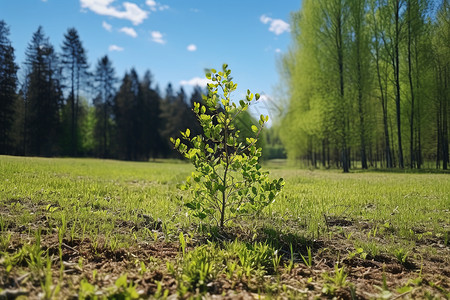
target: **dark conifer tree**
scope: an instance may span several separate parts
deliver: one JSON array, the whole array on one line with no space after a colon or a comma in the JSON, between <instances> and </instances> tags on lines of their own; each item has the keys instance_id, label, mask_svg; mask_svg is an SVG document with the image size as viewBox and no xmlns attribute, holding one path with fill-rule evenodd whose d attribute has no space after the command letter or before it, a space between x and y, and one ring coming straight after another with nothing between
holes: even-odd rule
<instances>
[{"instance_id":1,"label":"dark conifer tree","mask_svg":"<svg viewBox=\"0 0 450 300\"><path fill-rule=\"evenodd\" d=\"M162 139L159 130L162 124L160 114L161 116L160 102L161 102L159 93L154 89L152 87L152 76L149 70L147 71L144 76L141 82L141 92L144 109L142 110L144 123L144 134L142 142L144 145L144 151L146 158L150 157L157 158L164 150L162 146Z\"/></svg>"},{"instance_id":2,"label":"dark conifer tree","mask_svg":"<svg viewBox=\"0 0 450 300\"><path fill-rule=\"evenodd\" d=\"M87 73L88 66L86 54L76 28L69 28L67 32L64 36L64 39L62 47L62 61L64 68L65 79L67 84L68 94L67 104L70 108L70 155L77 155L79 147L78 125L80 101L80 90L87 84L88 71Z\"/></svg>"},{"instance_id":3,"label":"dark conifer tree","mask_svg":"<svg viewBox=\"0 0 450 300\"><path fill-rule=\"evenodd\" d=\"M16 96L17 80L17 70L18 68L14 61L15 57L14 54L14 50L9 39L9 28L3 20L0 20L0 154L11 154L13 149L12 148L13 137L12 136L12 127L14 119L14 104Z\"/></svg>"},{"instance_id":4,"label":"dark conifer tree","mask_svg":"<svg viewBox=\"0 0 450 300\"><path fill-rule=\"evenodd\" d=\"M27 78L24 96L24 101L26 101L26 116L25 120L26 126L26 133L27 139L23 142L29 145L25 155L44 155L48 156L57 153L58 149L59 108L61 103L62 97L60 82L59 63L53 47L45 35L41 26L33 35L32 39L26 51Z\"/></svg>"},{"instance_id":5,"label":"dark conifer tree","mask_svg":"<svg viewBox=\"0 0 450 300\"><path fill-rule=\"evenodd\" d=\"M115 76L115 71L110 60L109 60L108 56L104 56L98 61L95 73L95 88L96 96L94 100L96 121L94 131L94 136L96 143L95 147L96 155L105 158L110 157L112 129L112 116L113 100L115 92L114 84L117 80Z\"/></svg>"},{"instance_id":6,"label":"dark conifer tree","mask_svg":"<svg viewBox=\"0 0 450 300\"><path fill-rule=\"evenodd\" d=\"M138 109L140 93L140 83L136 71L133 69L130 73L126 73L123 79L120 87L114 99L114 106L115 118L117 126L116 136L116 140L118 152L118 158L129 160L138 160L138 143L141 141L138 141L137 137L141 136L142 128L138 127L141 121L137 113Z\"/></svg>"}]
</instances>

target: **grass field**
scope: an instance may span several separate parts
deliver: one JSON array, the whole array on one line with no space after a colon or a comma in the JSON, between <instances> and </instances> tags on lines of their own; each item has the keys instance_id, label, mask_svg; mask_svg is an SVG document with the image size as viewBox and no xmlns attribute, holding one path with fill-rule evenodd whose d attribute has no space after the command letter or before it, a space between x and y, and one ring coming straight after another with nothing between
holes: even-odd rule
<instances>
[{"instance_id":1,"label":"grass field","mask_svg":"<svg viewBox=\"0 0 450 300\"><path fill-rule=\"evenodd\" d=\"M274 164L265 166L274 178L283 177L287 184L278 199L260 215L231 224L224 232L192 219L183 204L189 196L175 187L193 170L190 165L175 161L139 163L89 159L50 159L0 156L0 299L74 299L194 298L203 296L216 299L288 298L295 299L321 297L353 299L441 299L450 298L450 174L363 172L343 174L338 171L300 170Z\"/></svg>"}]
</instances>

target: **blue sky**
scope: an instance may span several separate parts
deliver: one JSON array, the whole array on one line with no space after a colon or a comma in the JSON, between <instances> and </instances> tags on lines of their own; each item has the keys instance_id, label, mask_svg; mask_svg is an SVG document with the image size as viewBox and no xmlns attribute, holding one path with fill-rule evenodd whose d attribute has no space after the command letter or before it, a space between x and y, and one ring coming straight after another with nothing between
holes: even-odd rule
<instances>
[{"instance_id":1,"label":"blue sky","mask_svg":"<svg viewBox=\"0 0 450 300\"><path fill-rule=\"evenodd\" d=\"M41 25L57 51L60 51L63 37L69 27L76 27L87 53L92 70L100 57L108 55L112 61L118 77L122 78L125 72L133 66L141 76L149 69L162 92L170 81L177 90L182 85L189 94L194 84L203 82L205 68L219 68L224 63L228 63L239 89L234 96L237 100L247 89L271 97L276 94L275 87L278 81L277 62L280 55L288 49L291 37L289 28L290 12L300 9L300 0L237 0L219 1L197 0L45 0L0 0L0 16L10 27L10 38L15 49L17 63L21 65L24 60L24 53L33 33Z\"/></svg>"}]
</instances>

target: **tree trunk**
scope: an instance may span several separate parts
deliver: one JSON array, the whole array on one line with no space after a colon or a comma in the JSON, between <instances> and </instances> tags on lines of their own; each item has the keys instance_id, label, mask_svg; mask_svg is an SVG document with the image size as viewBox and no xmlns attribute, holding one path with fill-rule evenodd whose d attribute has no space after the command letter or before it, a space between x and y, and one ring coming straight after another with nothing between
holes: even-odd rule
<instances>
[{"instance_id":1,"label":"tree trunk","mask_svg":"<svg viewBox=\"0 0 450 300\"><path fill-rule=\"evenodd\" d=\"M395 101L396 99L396 108L398 143L399 168L404 168L404 163L402 146L401 125L401 104L400 81L399 77L400 73L399 57L400 55L399 51L400 27L399 21L400 23L400 0L395 0L395 30L394 53L394 64L393 62L394 68L395 84L396 96Z\"/></svg>"}]
</instances>

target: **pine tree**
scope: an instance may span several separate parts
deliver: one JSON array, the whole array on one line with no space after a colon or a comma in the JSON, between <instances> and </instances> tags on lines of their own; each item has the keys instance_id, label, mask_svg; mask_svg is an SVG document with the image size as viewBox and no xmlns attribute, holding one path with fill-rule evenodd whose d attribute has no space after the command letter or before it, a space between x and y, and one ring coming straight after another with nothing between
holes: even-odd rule
<instances>
[{"instance_id":1,"label":"pine tree","mask_svg":"<svg viewBox=\"0 0 450 300\"><path fill-rule=\"evenodd\" d=\"M120 87L114 99L114 111L117 128L116 133L116 143L118 151L118 156L120 159L131 160L137 160L142 159L140 144L143 130L142 125L142 117L139 113L139 108L142 107L141 103L141 88L138 76L135 70L133 68L130 73L126 73L123 79Z\"/></svg>"},{"instance_id":2,"label":"pine tree","mask_svg":"<svg viewBox=\"0 0 450 300\"><path fill-rule=\"evenodd\" d=\"M150 71L147 71L144 76L141 82L141 92L143 104L143 108L141 112L143 115L144 125L144 131L142 143L145 143L144 152L147 158L151 157L155 158L162 154L164 150L162 139L160 133L160 129L162 125L161 114L161 107L160 109L161 101L160 96L156 89L152 87L153 80Z\"/></svg>"},{"instance_id":3,"label":"pine tree","mask_svg":"<svg viewBox=\"0 0 450 300\"><path fill-rule=\"evenodd\" d=\"M17 78L17 73L18 67L14 61L15 57L13 48L9 39L9 28L3 20L0 20L0 154L11 154L13 150L12 147L13 140L12 129L14 118L14 103L16 98Z\"/></svg>"},{"instance_id":4,"label":"pine tree","mask_svg":"<svg viewBox=\"0 0 450 300\"><path fill-rule=\"evenodd\" d=\"M52 155L58 152L59 109L62 101L62 94L60 82L59 63L58 59L53 47L45 36L42 27L39 27L37 31L33 34L32 40L29 44L26 51L27 78L25 90L26 112L25 122L26 126L26 142L28 149L25 154L40 155Z\"/></svg>"},{"instance_id":5,"label":"pine tree","mask_svg":"<svg viewBox=\"0 0 450 300\"><path fill-rule=\"evenodd\" d=\"M95 73L95 88L96 96L94 99L95 113L96 119L94 131L94 135L96 143L95 147L97 156L105 158L110 157L111 153L112 121L113 97L114 99L115 90L114 85L117 80L115 76L115 72L111 62L107 55L98 60Z\"/></svg>"},{"instance_id":6,"label":"pine tree","mask_svg":"<svg viewBox=\"0 0 450 300\"><path fill-rule=\"evenodd\" d=\"M68 99L67 104L70 108L70 149L71 155L77 156L79 147L78 125L80 94L80 90L86 85L88 74L87 70L88 66L86 54L76 28L69 28L67 32L64 36L64 39L62 47L62 61L64 68L65 77L69 91L68 92Z\"/></svg>"}]
</instances>

